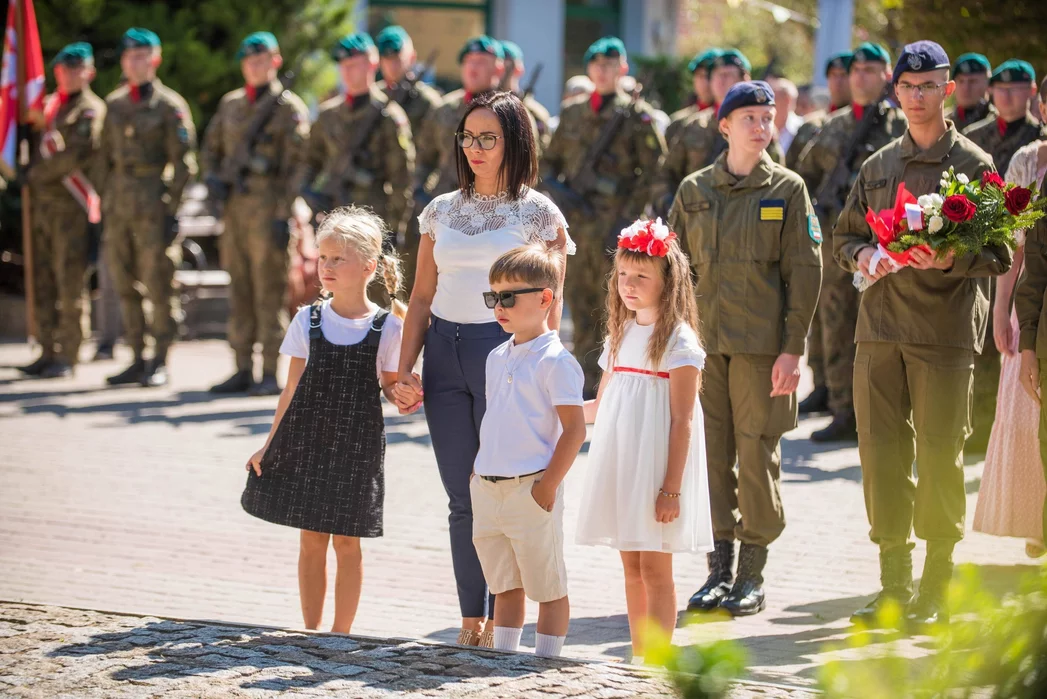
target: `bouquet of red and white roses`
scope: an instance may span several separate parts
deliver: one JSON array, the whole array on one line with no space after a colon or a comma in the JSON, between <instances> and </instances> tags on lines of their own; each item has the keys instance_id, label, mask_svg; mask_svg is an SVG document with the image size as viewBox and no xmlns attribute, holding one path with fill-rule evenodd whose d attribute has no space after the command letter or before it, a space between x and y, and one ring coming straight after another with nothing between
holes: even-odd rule
<instances>
[{"instance_id":1,"label":"bouquet of red and white roses","mask_svg":"<svg viewBox=\"0 0 1047 699\"><path fill-rule=\"evenodd\" d=\"M877 238L878 247L869 264L870 272L875 273L879 264L886 264L894 272L909 264L912 250L919 247L941 259L950 253L958 257L977 252L988 245L1005 245L1012 249L1016 247L1015 231L1029 228L1044 215L1047 198L1034 199L1037 190L1006 183L997 172L986 171L979 182L973 182L964 174L958 174L951 168L943 172L938 192L917 198L908 191L903 183L899 185L894 208L877 212L870 210L866 213L866 219ZM871 284L860 272L855 275L855 286L861 291Z\"/></svg>"}]
</instances>

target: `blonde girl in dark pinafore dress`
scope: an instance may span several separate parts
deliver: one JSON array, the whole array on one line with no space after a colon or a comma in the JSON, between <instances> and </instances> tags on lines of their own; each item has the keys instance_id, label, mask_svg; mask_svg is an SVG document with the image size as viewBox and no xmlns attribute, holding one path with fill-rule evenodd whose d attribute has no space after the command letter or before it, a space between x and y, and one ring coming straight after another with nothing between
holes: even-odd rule
<instances>
[{"instance_id":1,"label":"blonde girl in dark pinafore dress","mask_svg":"<svg viewBox=\"0 0 1047 699\"><path fill-rule=\"evenodd\" d=\"M326 553L332 539L338 565L335 583L335 611L332 631L350 633L362 587L362 557L360 539L383 536L385 434L380 392L390 398L397 375L404 308L395 302L392 314L368 300L367 289L376 274L381 274L390 297L394 297L402 279L396 254L381 249L386 229L381 219L365 208L345 207L329 212L318 230L318 270L326 298L300 310L291 323L280 352L291 356L288 375L266 444L247 461L248 481L242 497L242 508L255 517L301 530L298 571L302 611L306 628L316 629L320 626L326 589Z\"/></svg>"}]
</instances>

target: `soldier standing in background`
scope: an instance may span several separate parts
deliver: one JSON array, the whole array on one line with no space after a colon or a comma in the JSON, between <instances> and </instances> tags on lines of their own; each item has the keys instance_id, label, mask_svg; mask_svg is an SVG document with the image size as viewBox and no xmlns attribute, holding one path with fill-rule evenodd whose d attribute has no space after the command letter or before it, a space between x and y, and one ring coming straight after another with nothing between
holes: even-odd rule
<instances>
[{"instance_id":1,"label":"soldier standing in background","mask_svg":"<svg viewBox=\"0 0 1047 699\"><path fill-rule=\"evenodd\" d=\"M906 123L904 115L885 98L890 78L889 54L883 47L866 42L856 49L850 66L850 81L853 103L831 115L802 153L796 170L812 187L813 201L824 231L832 231L861 166L870 155L905 133ZM811 434L811 440L817 442L853 440L857 437L852 394L855 347L855 329L858 315L859 295L853 284L853 276L832 262L832 236L828 235L828 245L823 246L824 276L820 301L822 354L828 395L828 407L834 417L830 425Z\"/></svg>"},{"instance_id":2,"label":"soldier standing in background","mask_svg":"<svg viewBox=\"0 0 1047 699\"><path fill-rule=\"evenodd\" d=\"M601 316L607 292L606 278L611 266L607 250L613 251L619 231L643 213L654 170L666 147L654 125L651 107L636 94L629 96L620 90L619 81L628 71L626 50L620 39L606 36L590 45L583 59L596 90L590 95L570 99L561 106L560 122L541 161L539 189L550 196L565 214L578 250L567 278L564 297L568 304L573 322L574 354L584 368L586 395L593 395L601 374L597 361L604 330Z\"/></svg>"},{"instance_id":3,"label":"soldier standing in background","mask_svg":"<svg viewBox=\"0 0 1047 699\"><path fill-rule=\"evenodd\" d=\"M736 49L726 49L713 59L709 71L710 88L715 102L714 106L696 113L678 126L667 153L658 167L650 197L655 213L663 216L667 214L680 182L689 174L711 165L722 152L726 150L727 143L720 131L716 111L730 88L737 83L750 80L751 65L746 56ZM768 153L775 162L784 163L784 155L775 135L768 149Z\"/></svg>"},{"instance_id":4,"label":"soldier standing in background","mask_svg":"<svg viewBox=\"0 0 1047 699\"><path fill-rule=\"evenodd\" d=\"M161 386L167 383L166 356L175 336L173 275L180 251L174 244L178 234L176 214L185 185L197 169L193 154L196 138L190 111L184 99L159 81L155 75L162 59L160 39L148 29L131 28L122 36L120 62L126 83L106 97L108 107L101 136L98 177L104 221L104 250L120 301L126 340L135 354L131 366L106 380L110 386L138 383L144 386ZM143 285L151 305L150 332L154 340L154 355L147 363L144 357L146 324L142 296L135 283ZM169 181L163 177L168 167L171 173Z\"/></svg>"},{"instance_id":5,"label":"soldier standing in background","mask_svg":"<svg viewBox=\"0 0 1047 699\"><path fill-rule=\"evenodd\" d=\"M997 111L989 97L991 66L986 56L978 53L967 53L960 56L952 67L951 77L957 85L954 94L955 106L946 112L946 118L952 121L961 133L969 126L988 117L997 115Z\"/></svg>"},{"instance_id":6,"label":"soldier standing in background","mask_svg":"<svg viewBox=\"0 0 1047 699\"><path fill-rule=\"evenodd\" d=\"M433 117L444 99L436 89L420 80L423 76L409 72L417 69L417 55L411 38L402 27L394 25L382 30L375 39L379 57L379 63L383 79L376 84L390 100L403 107L408 118L417 155L420 150L419 136L424 132L426 121ZM409 294L413 286L415 267L414 259L417 249L419 231L417 217L418 209L409 216L403 237L398 237L396 246L402 267L405 291Z\"/></svg>"},{"instance_id":7,"label":"soldier standing in background","mask_svg":"<svg viewBox=\"0 0 1047 699\"><path fill-rule=\"evenodd\" d=\"M670 115L670 123L665 132L665 139L667 143L671 143L678 130L687 119L700 112L713 106L715 100L710 86L709 71L715 58L721 54L722 50L718 48L711 48L697 54L688 64L688 70L692 76L694 93L695 97L693 102Z\"/></svg>"},{"instance_id":8,"label":"soldier standing in background","mask_svg":"<svg viewBox=\"0 0 1047 699\"><path fill-rule=\"evenodd\" d=\"M307 110L301 99L283 86L276 76L283 60L274 34L257 31L243 40L237 54L246 85L224 95L205 132L200 155L202 171L212 199L225 204L223 217L224 229L220 240L222 261L230 276L230 309L228 339L235 356L236 371L230 378L212 387L211 392L220 394L249 392L253 395L275 395L281 393L276 376L277 362L287 320L284 299L289 260L290 220L295 193L294 180L309 127ZM262 379L258 384L253 381L253 350L255 342L262 344Z\"/></svg>"},{"instance_id":9,"label":"soldier standing in background","mask_svg":"<svg viewBox=\"0 0 1047 699\"><path fill-rule=\"evenodd\" d=\"M515 42L501 40L504 57L504 67L503 84L507 83L508 89L518 95L532 117L537 128L536 134L539 147L539 157L541 152L548 144L551 133L549 124L550 114L548 110L530 94L525 94L521 87L521 79L525 72L524 55L521 49Z\"/></svg>"},{"instance_id":10,"label":"soldier standing in background","mask_svg":"<svg viewBox=\"0 0 1047 699\"><path fill-rule=\"evenodd\" d=\"M452 191L458 187L455 153L458 148L455 133L474 95L493 89L498 83L504 71L504 54L501 43L488 36L484 35L470 39L459 52L458 61L461 67L462 88L447 94L431 119L426 120L424 130L415 138L419 148L415 193L416 211L420 212L428 202L437 196Z\"/></svg>"},{"instance_id":11,"label":"soldier standing in background","mask_svg":"<svg viewBox=\"0 0 1047 699\"><path fill-rule=\"evenodd\" d=\"M1047 138L1047 130L1028 110L1029 99L1036 94L1035 72L1030 64L1022 60L1012 59L1001 64L993 71L990 82L993 103L998 111L998 115L990 115L966 128L962 133L991 156L998 172L1005 174L1012 158L1019 148L1039 139ZM985 453L996 411L996 401L1000 375L1000 353L992 340L995 320L990 312L987 334L989 339L975 359L974 398L974 431L965 447L971 453ZM991 299L995 294L995 280L991 285L990 308L994 307Z\"/></svg>"},{"instance_id":12,"label":"soldier standing in background","mask_svg":"<svg viewBox=\"0 0 1047 699\"><path fill-rule=\"evenodd\" d=\"M386 241L387 250L406 233L407 216L412 212L412 185L415 163L415 152L409 122L403 109L384 94L375 83L378 60L377 48L367 33L359 32L344 37L335 44L330 55L336 61L346 92L323 103L316 121L311 128L301 176L302 195L315 213L350 204L369 207L385 221L391 234ZM384 307L389 307L391 302L382 279L376 277L369 290L374 300Z\"/></svg>"},{"instance_id":13,"label":"soldier standing in background","mask_svg":"<svg viewBox=\"0 0 1047 699\"><path fill-rule=\"evenodd\" d=\"M52 378L70 376L77 363L82 336L81 324L82 302L91 226L97 227L97 220L89 225L89 213L98 216L98 199L90 179L106 109L105 103L89 88L95 74L92 46L79 42L65 46L51 61L58 90L45 99L44 115L45 123L40 153L33 153L27 178L32 194L33 279L37 338L42 348L41 357L20 370L29 377Z\"/></svg>"}]
</instances>

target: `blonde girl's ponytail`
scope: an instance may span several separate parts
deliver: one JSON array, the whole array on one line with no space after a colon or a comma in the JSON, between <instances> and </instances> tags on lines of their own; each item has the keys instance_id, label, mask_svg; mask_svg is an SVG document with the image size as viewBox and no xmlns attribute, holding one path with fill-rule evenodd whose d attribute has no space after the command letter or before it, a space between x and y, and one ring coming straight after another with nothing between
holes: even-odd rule
<instances>
[{"instance_id":1,"label":"blonde girl's ponytail","mask_svg":"<svg viewBox=\"0 0 1047 699\"><path fill-rule=\"evenodd\" d=\"M391 300L391 313L402 320L406 317L407 308L397 297L398 292L402 289L403 275L400 260L394 251L386 251L381 255L379 262L385 286Z\"/></svg>"}]
</instances>

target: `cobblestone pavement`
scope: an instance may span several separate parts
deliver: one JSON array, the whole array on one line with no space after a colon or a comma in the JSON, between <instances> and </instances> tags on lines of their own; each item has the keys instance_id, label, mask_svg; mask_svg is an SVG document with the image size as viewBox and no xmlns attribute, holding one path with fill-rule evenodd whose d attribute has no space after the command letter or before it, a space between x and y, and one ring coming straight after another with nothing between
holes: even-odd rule
<instances>
[{"instance_id":1,"label":"cobblestone pavement","mask_svg":"<svg viewBox=\"0 0 1047 699\"><path fill-rule=\"evenodd\" d=\"M282 631L277 629L201 623L0 602L0 693L16 697L88 696L121 697L298 697L333 696L345 697L402 696L485 699L573 696L612 698L672 696L668 680L659 672L620 664L537 658L531 654L486 651L430 642ZM743 683L730 689L729 698L798 699L814 696L806 691Z\"/></svg>"},{"instance_id":2,"label":"cobblestone pavement","mask_svg":"<svg viewBox=\"0 0 1047 699\"><path fill-rule=\"evenodd\" d=\"M205 388L232 370L232 357L222 342L203 341L178 344L171 354L172 385L163 389L103 389L103 377L123 366L119 361L83 365L75 378L47 382L22 380L13 368L33 358L25 344L0 346L0 599L192 619L208 619L295 628L300 626L296 576L297 532L254 520L239 509L246 458L264 441L277 399L240 397L216 399ZM759 616L678 629L676 642L708 637L741 639L749 652L751 679L810 688L816 683L819 664L844 654L826 648L847 638L847 615L878 588L877 550L868 540L856 446L829 449L805 439L828 418L807 419L783 440L783 495L789 524L772 548L766 573L768 609ZM446 504L422 415L401 417L388 410L386 537L364 543L365 583L355 634L452 642L457 635L458 613L447 539ZM621 567L616 551L572 544L586 460L583 454L566 480L566 553L573 619L564 654L578 658L623 659L629 652ZM972 534L957 548L957 560L975 565L995 589L1013 588L1019 575L1032 569L1020 541ZM704 556L677 556L674 563L680 609L706 576ZM982 467L973 462L967 469L970 522ZM534 625L525 627L523 646L534 647ZM914 643L907 652L917 655L927 651ZM917 550L917 571L922 563L922 545Z\"/></svg>"}]
</instances>

